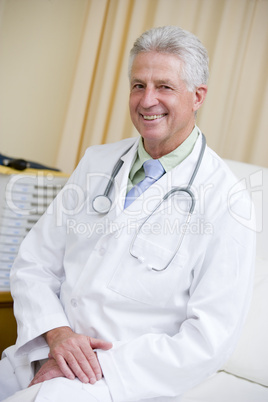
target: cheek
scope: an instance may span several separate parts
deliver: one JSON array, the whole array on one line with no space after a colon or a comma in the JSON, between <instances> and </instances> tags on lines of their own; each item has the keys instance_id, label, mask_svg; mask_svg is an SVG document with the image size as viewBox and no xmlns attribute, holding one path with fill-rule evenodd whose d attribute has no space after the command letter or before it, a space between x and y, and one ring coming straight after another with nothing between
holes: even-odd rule
<instances>
[{"instance_id":1,"label":"cheek","mask_svg":"<svg viewBox=\"0 0 268 402\"><path fill-rule=\"evenodd\" d=\"M129 99L129 107L130 115L132 119L136 116L137 112L137 109L139 102L138 98L132 95L131 95Z\"/></svg>"},{"instance_id":2,"label":"cheek","mask_svg":"<svg viewBox=\"0 0 268 402\"><path fill-rule=\"evenodd\" d=\"M193 112L194 109L195 97L193 93L188 93L188 95L189 96L185 97L184 103L185 107L189 112Z\"/></svg>"},{"instance_id":3,"label":"cheek","mask_svg":"<svg viewBox=\"0 0 268 402\"><path fill-rule=\"evenodd\" d=\"M132 95L130 95L129 100L129 106L130 114L134 109L134 100Z\"/></svg>"},{"instance_id":4,"label":"cheek","mask_svg":"<svg viewBox=\"0 0 268 402\"><path fill-rule=\"evenodd\" d=\"M178 103L172 108L174 115L178 118L188 118L192 115L193 111L193 105L192 98L188 97L187 97L180 102L176 102Z\"/></svg>"}]
</instances>

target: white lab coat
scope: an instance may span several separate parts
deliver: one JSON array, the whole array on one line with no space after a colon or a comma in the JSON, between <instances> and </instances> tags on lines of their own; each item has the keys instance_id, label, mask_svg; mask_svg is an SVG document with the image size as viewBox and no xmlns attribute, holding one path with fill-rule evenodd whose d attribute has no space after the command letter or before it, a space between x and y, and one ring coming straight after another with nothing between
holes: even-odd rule
<instances>
[{"instance_id":1,"label":"white lab coat","mask_svg":"<svg viewBox=\"0 0 268 402\"><path fill-rule=\"evenodd\" d=\"M48 357L48 348L41 334L55 327L68 325L76 332L114 342L110 351L98 351L98 357L107 383L114 402L143 401L179 401L181 395L219 369L233 350L246 315L251 294L255 248L255 234L246 226L252 212L248 195L234 187L237 181L222 160L208 146L192 188L196 198L195 210L179 251L167 269L161 272L152 271L151 266L161 269L172 256L179 238L179 232L185 220L184 211L187 201L177 194L161 206L132 248L138 259L130 255L130 245L137 226L172 187L187 185L196 164L201 146L200 135L193 151L183 162L153 185L127 209L123 210L128 174L137 151L138 139L128 139L117 143L89 148L64 189L23 242L11 274L12 292L18 325L17 356L26 355L29 362ZM113 167L122 154L133 143L132 147L123 157L124 163L115 180L111 193L113 205L108 215L100 215L92 210L92 198L104 192Z\"/></svg>"}]
</instances>

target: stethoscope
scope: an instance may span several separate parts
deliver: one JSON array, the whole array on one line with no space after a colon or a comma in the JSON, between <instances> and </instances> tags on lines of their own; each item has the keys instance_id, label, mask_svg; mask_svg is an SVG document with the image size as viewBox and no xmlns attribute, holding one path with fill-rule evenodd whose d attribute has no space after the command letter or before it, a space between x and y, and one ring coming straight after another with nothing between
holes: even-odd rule
<instances>
[{"instance_id":1,"label":"stethoscope","mask_svg":"<svg viewBox=\"0 0 268 402\"><path fill-rule=\"evenodd\" d=\"M142 259L133 253L133 248L136 240L143 227L146 223L165 201L176 193L182 192L188 194L191 200L189 209L187 217L181 234L179 239L178 244L173 255L168 262L163 268L159 269L152 267L149 268L158 272L166 270L173 260L178 252L182 243L185 234L196 204L195 197L191 189L192 186L200 167L202 161L206 146L206 140L204 135L202 132L202 143L201 148L196 165L187 186L185 187L175 187L165 194L161 200L138 228L134 236L130 245L129 251L131 255L138 260L142 261ZM103 194L104 195L98 195L94 198L92 202L92 206L95 211L100 214L107 214L111 208L112 202L109 196L114 180L121 168L124 162L121 158L129 151L131 147L123 153L118 161L114 167L112 172L108 183Z\"/></svg>"}]
</instances>

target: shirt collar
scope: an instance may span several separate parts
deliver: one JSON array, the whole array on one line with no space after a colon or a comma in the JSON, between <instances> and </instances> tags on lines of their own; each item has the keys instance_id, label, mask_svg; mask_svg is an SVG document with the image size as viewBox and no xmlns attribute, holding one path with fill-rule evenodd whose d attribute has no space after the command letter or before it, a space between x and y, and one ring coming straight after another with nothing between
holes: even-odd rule
<instances>
[{"instance_id":1,"label":"shirt collar","mask_svg":"<svg viewBox=\"0 0 268 402\"><path fill-rule=\"evenodd\" d=\"M191 153L197 139L199 131L196 124L190 135L186 138L184 142L174 150L168 154L160 158L159 159L166 172L171 170L180 163ZM152 159L150 155L145 151L143 144L143 140L141 136L140 138L138 146L137 156L135 161L130 172L129 178L132 180L137 172L141 169L144 162L149 159Z\"/></svg>"}]
</instances>

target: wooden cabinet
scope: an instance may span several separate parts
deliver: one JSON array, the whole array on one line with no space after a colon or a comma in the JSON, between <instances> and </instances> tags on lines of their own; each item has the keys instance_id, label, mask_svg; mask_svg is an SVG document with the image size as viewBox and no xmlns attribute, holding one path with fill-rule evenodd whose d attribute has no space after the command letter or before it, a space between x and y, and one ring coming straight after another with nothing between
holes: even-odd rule
<instances>
[{"instance_id":1,"label":"wooden cabinet","mask_svg":"<svg viewBox=\"0 0 268 402\"><path fill-rule=\"evenodd\" d=\"M14 344L16 340L17 334L17 327L15 318L13 312L13 300L11 296L10 292L0 292L0 357L2 352L5 348Z\"/></svg>"}]
</instances>

